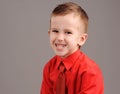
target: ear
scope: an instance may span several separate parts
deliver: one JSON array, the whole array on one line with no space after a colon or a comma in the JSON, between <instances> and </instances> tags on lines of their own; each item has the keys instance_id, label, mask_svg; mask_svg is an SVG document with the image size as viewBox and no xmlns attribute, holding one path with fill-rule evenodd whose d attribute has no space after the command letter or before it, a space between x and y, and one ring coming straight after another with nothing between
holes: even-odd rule
<instances>
[{"instance_id":1,"label":"ear","mask_svg":"<svg viewBox=\"0 0 120 94\"><path fill-rule=\"evenodd\" d=\"M48 30L48 35L50 35L50 30Z\"/></svg>"},{"instance_id":2,"label":"ear","mask_svg":"<svg viewBox=\"0 0 120 94\"><path fill-rule=\"evenodd\" d=\"M77 45L81 46L85 43L88 37L88 34L87 33L83 33L80 38L79 44Z\"/></svg>"}]
</instances>

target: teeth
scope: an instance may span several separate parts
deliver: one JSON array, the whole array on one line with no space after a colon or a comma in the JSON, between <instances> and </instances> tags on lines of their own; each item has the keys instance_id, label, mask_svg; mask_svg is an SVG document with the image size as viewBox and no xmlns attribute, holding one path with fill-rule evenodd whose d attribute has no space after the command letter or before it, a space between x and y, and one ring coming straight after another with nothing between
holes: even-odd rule
<instances>
[{"instance_id":1,"label":"teeth","mask_svg":"<svg viewBox=\"0 0 120 94\"><path fill-rule=\"evenodd\" d=\"M58 47L60 49L66 46L65 44L55 44L57 48Z\"/></svg>"},{"instance_id":2,"label":"teeth","mask_svg":"<svg viewBox=\"0 0 120 94\"><path fill-rule=\"evenodd\" d=\"M59 46L63 46L65 45L59 44L56 45Z\"/></svg>"}]
</instances>

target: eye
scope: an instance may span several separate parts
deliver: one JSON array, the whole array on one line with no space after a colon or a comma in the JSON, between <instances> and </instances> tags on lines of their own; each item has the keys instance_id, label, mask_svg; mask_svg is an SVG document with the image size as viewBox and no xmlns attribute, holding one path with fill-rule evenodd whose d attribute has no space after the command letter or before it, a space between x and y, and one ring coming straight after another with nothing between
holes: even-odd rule
<instances>
[{"instance_id":1,"label":"eye","mask_svg":"<svg viewBox=\"0 0 120 94\"><path fill-rule=\"evenodd\" d=\"M60 31L56 30L52 30L52 32L58 33Z\"/></svg>"},{"instance_id":2,"label":"eye","mask_svg":"<svg viewBox=\"0 0 120 94\"><path fill-rule=\"evenodd\" d=\"M67 34L72 34L72 32L68 31L64 32Z\"/></svg>"}]
</instances>

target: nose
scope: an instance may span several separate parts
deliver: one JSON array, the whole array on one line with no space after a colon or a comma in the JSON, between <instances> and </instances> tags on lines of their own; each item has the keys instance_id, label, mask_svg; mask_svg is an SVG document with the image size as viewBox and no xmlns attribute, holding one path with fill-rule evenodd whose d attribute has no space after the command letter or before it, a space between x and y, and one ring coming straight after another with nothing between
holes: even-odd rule
<instances>
[{"instance_id":1,"label":"nose","mask_svg":"<svg viewBox=\"0 0 120 94\"><path fill-rule=\"evenodd\" d=\"M60 33L59 33L57 37L58 42L59 41L63 41L64 39L64 34Z\"/></svg>"}]
</instances>

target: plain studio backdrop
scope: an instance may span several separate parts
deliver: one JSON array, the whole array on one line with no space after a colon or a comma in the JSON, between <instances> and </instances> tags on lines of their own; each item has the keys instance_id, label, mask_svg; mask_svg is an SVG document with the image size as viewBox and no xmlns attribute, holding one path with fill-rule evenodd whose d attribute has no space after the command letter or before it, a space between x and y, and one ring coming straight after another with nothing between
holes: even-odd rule
<instances>
[{"instance_id":1,"label":"plain studio backdrop","mask_svg":"<svg viewBox=\"0 0 120 94\"><path fill-rule=\"evenodd\" d=\"M53 57L54 53L51 48L49 44L49 38L48 34L50 14L53 9L57 4L65 2L70 0L14 0L0 0L0 94L39 94L40 87L42 79L42 73L43 67L50 58ZM105 90L105 94L119 94L120 88L120 67L119 69L120 63L120 37L119 39L120 33L120 0L72 0L76 3L80 4L85 10L88 14L90 19L89 26L89 37L86 43L81 50L94 60L95 60L100 67L103 73L104 78Z\"/></svg>"}]
</instances>

